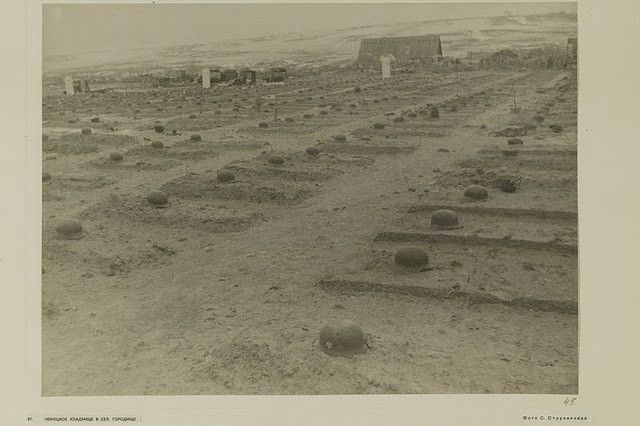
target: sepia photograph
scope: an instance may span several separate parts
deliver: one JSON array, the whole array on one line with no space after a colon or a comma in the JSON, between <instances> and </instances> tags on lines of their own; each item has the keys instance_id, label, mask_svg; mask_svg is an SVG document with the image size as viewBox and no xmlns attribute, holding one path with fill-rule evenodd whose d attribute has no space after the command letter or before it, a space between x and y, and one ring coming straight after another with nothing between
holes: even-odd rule
<instances>
[{"instance_id":1,"label":"sepia photograph","mask_svg":"<svg viewBox=\"0 0 640 426\"><path fill-rule=\"evenodd\" d=\"M426 394L575 394L579 393L577 131L578 28L577 3L172 4L43 4L42 9L42 396Z\"/></svg>"}]
</instances>

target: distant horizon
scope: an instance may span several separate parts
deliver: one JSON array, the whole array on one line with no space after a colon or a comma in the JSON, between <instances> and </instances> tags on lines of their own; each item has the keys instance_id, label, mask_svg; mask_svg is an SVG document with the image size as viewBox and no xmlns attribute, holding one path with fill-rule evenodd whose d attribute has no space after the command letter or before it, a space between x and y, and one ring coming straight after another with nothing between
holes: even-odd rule
<instances>
[{"instance_id":1,"label":"distant horizon","mask_svg":"<svg viewBox=\"0 0 640 426\"><path fill-rule=\"evenodd\" d=\"M220 41L240 40L257 37L291 34L323 34L342 29L401 24L405 23L482 18L501 16L508 10L515 16L542 15L553 13L577 14L577 2L563 3L389 3L265 4L43 4L43 57L50 57L72 55L101 51L151 49L163 47L205 44ZM336 8L341 8L339 15L334 14Z\"/></svg>"}]
</instances>

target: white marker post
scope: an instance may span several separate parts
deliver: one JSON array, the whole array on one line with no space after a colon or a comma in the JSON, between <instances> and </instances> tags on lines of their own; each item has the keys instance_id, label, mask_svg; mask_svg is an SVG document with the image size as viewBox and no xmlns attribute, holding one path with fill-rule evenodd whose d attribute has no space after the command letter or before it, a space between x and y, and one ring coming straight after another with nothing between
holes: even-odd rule
<instances>
[{"instance_id":1,"label":"white marker post","mask_svg":"<svg viewBox=\"0 0 640 426\"><path fill-rule=\"evenodd\" d=\"M210 70L207 68L202 70L202 85L203 89L211 88L210 87Z\"/></svg>"},{"instance_id":2,"label":"white marker post","mask_svg":"<svg viewBox=\"0 0 640 426\"><path fill-rule=\"evenodd\" d=\"M381 56L380 60L382 64L382 77L383 79L390 78L391 74L391 57L387 56Z\"/></svg>"},{"instance_id":3,"label":"white marker post","mask_svg":"<svg viewBox=\"0 0 640 426\"><path fill-rule=\"evenodd\" d=\"M67 76L64 78L66 94L69 95L74 95L73 79L71 76Z\"/></svg>"}]
</instances>

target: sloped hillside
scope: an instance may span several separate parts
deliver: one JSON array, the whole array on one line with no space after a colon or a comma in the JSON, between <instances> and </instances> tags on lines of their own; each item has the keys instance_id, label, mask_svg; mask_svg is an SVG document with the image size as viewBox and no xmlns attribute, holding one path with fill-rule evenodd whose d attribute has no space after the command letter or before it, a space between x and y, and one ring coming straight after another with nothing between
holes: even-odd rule
<instances>
[{"instance_id":1,"label":"sloped hillside","mask_svg":"<svg viewBox=\"0 0 640 426\"><path fill-rule=\"evenodd\" d=\"M566 38L577 34L577 16L572 14L556 13L555 14L502 17L493 17L409 22L391 25L358 27L322 34L282 34L244 39L215 41L208 43L143 48L94 51L75 55L60 55L44 56L44 72L59 72L82 68L129 68L133 63L142 66L182 66L186 65L249 66L263 67L273 63L280 63L313 66L352 60L356 57L361 38L371 37L416 35L428 33L442 34L443 52L446 56L464 57L470 50L478 52L495 50L499 48L519 48L551 43L565 44Z\"/></svg>"}]
</instances>

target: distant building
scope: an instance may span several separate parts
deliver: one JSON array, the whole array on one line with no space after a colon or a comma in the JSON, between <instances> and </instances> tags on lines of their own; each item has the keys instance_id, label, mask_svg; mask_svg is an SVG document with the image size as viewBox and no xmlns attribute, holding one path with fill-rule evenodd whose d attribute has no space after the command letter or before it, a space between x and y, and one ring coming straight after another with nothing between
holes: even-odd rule
<instances>
[{"instance_id":1,"label":"distant building","mask_svg":"<svg viewBox=\"0 0 640 426\"><path fill-rule=\"evenodd\" d=\"M247 83L252 84L256 82L257 71L253 70L246 67L241 70L239 74L239 78L243 83Z\"/></svg>"},{"instance_id":2,"label":"distant building","mask_svg":"<svg viewBox=\"0 0 640 426\"><path fill-rule=\"evenodd\" d=\"M419 62L427 62L438 56L442 56L441 40L439 35L429 34L430 35L399 37L367 38L361 40L356 66L363 70L377 70L381 65L380 58L383 56L392 55L399 64L406 62L412 63Z\"/></svg>"},{"instance_id":3,"label":"distant building","mask_svg":"<svg viewBox=\"0 0 640 426\"><path fill-rule=\"evenodd\" d=\"M87 80L74 80L71 76L67 76L64 78L65 88L64 94L69 95L74 95L81 92L90 92L90 88Z\"/></svg>"},{"instance_id":4,"label":"distant building","mask_svg":"<svg viewBox=\"0 0 640 426\"><path fill-rule=\"evenodd\" d=\"M238 73L236 70L232 69L227 69L229 70L224 70L222 73L222 81L232 82L230 81L232 81L238 77Z\"/></svg>"},{"instance_id":5,"label":"distant building","mask_svg":"<svg viewBox=\"0 0 640 426\"><path fill-rule=\"evenodd\" d=\"M203 88L210 88L211 83L232 82L238 79L239 75L237 71L233 69L221 70L217 68L212 69L206 68L202 70L202 74L198 78L198 82L202 82Z\"/></svg>"},{"instance_id":6,"label":"distant building","mask_svg":"<svg viewBox=\"0 0 640 426\"><path fill-rule=\"evenodd\" d=\"M270 83L277 82L286 82L288 79L287 71L285 67L274 67L270 68L265 78L265 81Z\"/></svg>"},{"instance_id":7,"label":"distant building","mask_svg":"<svg viewBox=\"0 0 640 426\"><path fill-rule=\"evenodd\" d=\"M210 70L211 81L214 82L222 82L223 80L223 73L217 68L215 69Z\"/></svg>"},{"instance_id":8,"label":"distant building","mask_svg":"<svg viewBox=\"0 0 640 426\"><path fill-rule=\"evenodd\" d=\"M509 49L502 49L488 56L481 58L480 63L481 68L488 68L511 69L520 67L522 63L520 56L515 50Z\"/></svg>"}]
</instances>

